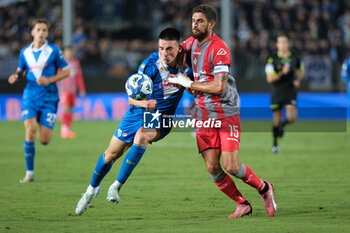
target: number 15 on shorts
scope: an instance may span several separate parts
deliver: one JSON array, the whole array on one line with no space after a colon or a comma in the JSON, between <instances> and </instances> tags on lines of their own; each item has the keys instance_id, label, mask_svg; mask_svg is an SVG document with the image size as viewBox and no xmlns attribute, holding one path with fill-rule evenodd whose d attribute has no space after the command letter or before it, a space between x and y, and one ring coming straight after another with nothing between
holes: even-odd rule
<instances>
[{"instance_id":1,"label":"number 15 on shorts","mask_svg":"<svg viewBox=\"0 0 350 233\"><path fill-rule=\"evenodd\" d=\"M238 139L240 138L240 134L239 127L238 125L228 125L230 129L230 137L234 137L234 138Z\"/></svg>"}]
</instances>

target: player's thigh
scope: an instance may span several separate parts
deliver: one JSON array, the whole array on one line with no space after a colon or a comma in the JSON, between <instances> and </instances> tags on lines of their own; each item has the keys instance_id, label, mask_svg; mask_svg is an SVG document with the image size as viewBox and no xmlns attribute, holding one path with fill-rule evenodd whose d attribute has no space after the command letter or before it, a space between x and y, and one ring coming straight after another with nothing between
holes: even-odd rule
<instances>
[{"instance_id":1,"label":"player's thigh","mask_svg":"<svg viewBox=\"0 0 350 233\"><path fill-rule=\"evenodd\" d=\"M137 131L137 132L134 139L134 143L138 144L142 146L146 146L150 143L154 141L158 138L160 134L160 130L158 129L146 129L142 127Z\"/></svg>"},{"instance_id":2,"label":"player's thigh","mask_svg":"<svg viewBox=\"0 0 350 233\"><path fill-rule=\"evenodd\" d=\"M289 122L292 122L296 120L297 116L297 108L296 106L291 104L287 104L285 107L286 111L286 116Z\"/></svg>"},{"instance_id":3,"label":"player's thigh","mask_svg":"<svg viewBox=\"0 0 350 233\"><path fill-rule=\"evenodd\" d=\"M37 119L35 118L29 118L24 120L25 132L25 140L29 141L33 141L35 140L35 136L37 127Z\"/></svg>"},{"instance_id":4,"label":"player's thigh","mask_svg":"<svg viewBox=\"0 0 350 233\"><path fill-rule=\"evenodd\" d=\"M221 152L220 149L209 148L201 152L203 158L205 162L206 166L207 169L210 174L216 174L221 170L220 159Z\"/></svg>"},{"instance_id":5,"label":"player's thigh","mask_svg":"<svg viewBox=\"0 0 350 233\"><path fill-rule=\"evenodd\" d=\"M219 149L220 151L220 142L219 133L217 129L211 128L205 128L201 127L195 129L196 133L197 146L198 148L199 153L201 153L206 150L209 149Z\"/></svg>"},{"instance_id":6,"label":"player's thigh","mask_svg":"<svg viewBox=\"0 0 350 233\"><path fill-rule=\"evenodd\" d=\"M46 145L51 141L52 137L53 130L52 129L45 126L41 124L40 123L39 136L39 141L44 145Z\"/></svg>"},{"instance_id":7,"label":"player's thigh","mask_svg":"<svg viewBox=\"0 0 350 233\"><path fill-rule=\"evenodd\" d=\"M125 142L119 139L114 135L113 135L108 147L105 152L105 161L108 163L113 162L123 155L124 152L130 147L131 143Z\"/></svg>"},{"instance_id":8,"label":"player's thigh","mask_svg":"<svg viewBox=\"0 0 350 233\"><path fill-rule=\"evenodd\" d=\"M232 152L236 150L239 150L241 131L241 124L240 115L232 115L221 120L221 126L218 131L219 131L220 143L220 147L222 152Z\"/></svg>"},{"instance_id":9,"label":"player's thigh","mask_svg":"<svg viewBox=\"0 0 350 233\"><path fill-rule=\"evenodd\" d=\"M53 130L56 122L56 116L58 105L58 101L46 101L42 103L41 102L39 118L38 120L40 124L41 125L51 130Z\"/></svg>"}]
</instances>

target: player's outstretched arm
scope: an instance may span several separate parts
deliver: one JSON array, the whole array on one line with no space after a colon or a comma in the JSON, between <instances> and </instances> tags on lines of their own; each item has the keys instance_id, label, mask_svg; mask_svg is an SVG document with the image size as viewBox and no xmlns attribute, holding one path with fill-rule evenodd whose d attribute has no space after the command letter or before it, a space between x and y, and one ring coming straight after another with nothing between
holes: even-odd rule
<instances>
[{"instance_id":1,"label":"player's outstretched arm","mask_svg":"<svg viewBox=\"0 0 350 233\"><path fill-rule=\"evenodd\" d=\"M216 75L214 75L214 80L206 83L203 83L195 81L195 82L191 81L188 77L181 75L171 75L170 74L171 78L168 78L169 83L178 84L186 88L190 88L195 91L212 94L220 95L224 93L226 89L226 85L229 77L229 73L220 73Z\"/></svg>"},{"instance_id":2,"label":"player's outstretched arm","mask_svg":"<svg viewBox=\"0 0 350 233\"><path fill-rule=\"evenodd\" d=\"M157 102L157 101L153 99L151 100L136 100L129 97L128 100L130 105L136 106L144 108L149 111L153 111L155 109Z\"/></svg>"},{"instance_id":3,"label":"player's outstretched arm","mask_svg":"<svg viewBox=\"0 0 350 233\"><path fill-rule=\"evenodd\" d=\"M70 72L70 69L68 68L63 70L62 70L59 72L54 76L47 78L43 76L41 76L38 80L37 78L37 82L39 85L43 85L46 86L52 83L54 83L63 79L69 76Z\"/></svg>"}]
</instances>

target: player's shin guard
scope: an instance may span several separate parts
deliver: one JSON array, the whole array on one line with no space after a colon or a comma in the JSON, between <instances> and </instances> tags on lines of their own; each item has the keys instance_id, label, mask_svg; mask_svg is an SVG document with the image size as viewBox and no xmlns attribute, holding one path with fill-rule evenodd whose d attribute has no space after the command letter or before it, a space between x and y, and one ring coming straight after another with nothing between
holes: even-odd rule
<instances>
[{"instance_id":1,"label":"player's shin guard","mask_svg":"<svg viewBox=\"0 0 350 233\"><path fill-rule=\"evenodd\" d=\"M254 173L248 165L243 164L242 163L239 171L236 175L236 177L242 179L243 182L249 185L259 191L263 190L265 188L265 184L263 180L262 180L257 176Z\"/></svg>"},{"instance_id":2,"label":"player's shin guard","mask_svg":"<svg viewBox=\"0 0 350 233\"><path fill-rule=\"evenodd\" d=\"M25 140L24 143L24 150L26 166L26 170L29 171L33 171L34 169L34 163L35 151L35 147L34 142L29 142Z\"/></svg>"},{"instance_id":3,"label":"player's shin guard","mask_svg":"<svg viewBox=\"0 0 350 233\"><path fill-rule=\"evenodd\" d=\"M110 164L105 162L104 159L104 154L102 154L99 158L94 171L90 184L93 187L98 187L100 184L105 175L108 173L111 168L113 164L111 162Z\"/></svg>"},{"instance_id":4,"label":"player's shin guard","mask_svg":"<svg viewBox=\"0 0 350 233\"><path fill-rule=\"evenodd\" d=\"M124 184L130 175L141 159L147 148L137 144L133 144L133 145L125 157L122 164L120 171L118 175L117 180L119 183Z\"/></svg>"},{"instance_id":5,"label":"player's shin guard","mask_svg":"<svg viewBox=\"0 0 350 233\"><path fill-rule=\"evenodd\" d=\"M237 188L233 180L229 175L222 171L220 171L220 174L215 175L211 175L211 177L220 190L233 200L238 204L242 203L247 200L245 199ZM223 177L220 182L214 178L220 178L218 177Z\"/></svg>"}]
</instances>

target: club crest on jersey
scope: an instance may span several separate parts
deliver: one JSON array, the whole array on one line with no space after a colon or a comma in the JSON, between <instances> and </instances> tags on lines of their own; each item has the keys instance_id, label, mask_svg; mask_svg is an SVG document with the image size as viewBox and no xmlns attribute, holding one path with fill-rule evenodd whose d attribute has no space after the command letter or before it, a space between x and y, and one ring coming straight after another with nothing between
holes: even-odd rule
<instances>
[{"instance_id":1,"label":"club crest on jersey","mask_svg":"<svg viewBox=\"0 0 350 233\"><path fill-rule=\"evenodd\" d=\"M226 55L227 53L222 47L217 53L217 55Z\"/></svg>"}]
</instances>

